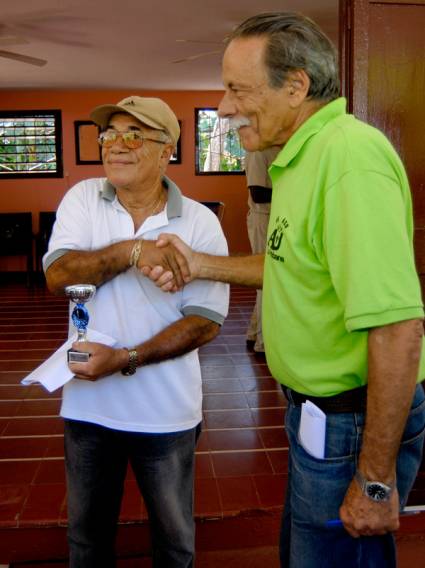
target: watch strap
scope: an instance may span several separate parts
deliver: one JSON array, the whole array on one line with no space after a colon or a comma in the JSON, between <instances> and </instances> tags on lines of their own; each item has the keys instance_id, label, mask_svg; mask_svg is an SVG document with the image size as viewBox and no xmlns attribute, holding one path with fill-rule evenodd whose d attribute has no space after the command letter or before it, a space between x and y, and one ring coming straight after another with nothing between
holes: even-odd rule
<instances>
[{"instance_id":1,"label":"watch strap","mask_svg":"<svg viewBox=\"0 0 425 568\"><path fill-rule=\"evenodd\" d=\"M129 357L127 366L122 369L121 372L123 375L128 376L135 374L137 368L139 364L138 355L137 350L133 349L129 349L125 347L125 348L128 352Z\"/></svg>"},{"instance_id":2,"label":"watch strap","mask_svg":"<svg viewBox=\"0 0 425 568\"><path fill-rule=\"evenodd\" d=\"M355 474L355 478L361 489L363 493L365 493L366 487L366 483L367 481L365 477L357 470L356 470Z\"/></svg>"},{"instance_id":3,"label":"watch strap","mask_svg":"<svg viewBox=\"0 0 425 568\"><path fill-rule=\"evenodd\" d=\"M361 489L362 493L374 501L384 501L388 500L394 488L394 484L390 485L379 481L375 481L367 480L359 470L356 470L355 474L355 478ZM375 495L371 494L371 489L378 489L378 491L382 492L384 496L379 498Z\"/></svg>"}]
</instances>

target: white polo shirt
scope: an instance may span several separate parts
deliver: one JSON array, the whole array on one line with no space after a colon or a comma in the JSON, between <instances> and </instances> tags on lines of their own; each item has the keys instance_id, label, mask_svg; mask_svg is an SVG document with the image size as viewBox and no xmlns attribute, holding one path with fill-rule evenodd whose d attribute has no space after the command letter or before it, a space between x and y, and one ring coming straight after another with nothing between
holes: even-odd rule
<instances>
[{"instance_id":1,"label":"white polo shirt","mask_svg":"<svg viewBox=\"0 0 425 568\"><path fill-rule=\"evenodd\" d=\"M143 432L173 432L192 428L201 421L202 390L198 351L194 350L182 356L159 363L139 367L134 375L126 377L119 372L93 382L74 379L64 386L61 415L66 418L90 422L119 430ZM167 207L159 214L149 217L135 234L133 220L116 197L115 190L105 178L85 180L72 187L64 197L59 207L48 250L43 260L45 270L58 258L70 250L97 250L118 241L137 238L156 239L161 232L170 232L178 235L195 250L217 255L227 255L227 244L217 217L205 206L184 196L172 181L165 177L163 182L168 191ZM198 314L222 325L228 311L229 288L226 284L197 280L192 282L175 294L164 293L135 269L131 268L98 288L95 297L87 305L90 317L89 327L116 338L118 347L132 347L147 340L186 315ZM75 329L70 322L69 335L75 334Z\"/></svg>"}]
</instances>

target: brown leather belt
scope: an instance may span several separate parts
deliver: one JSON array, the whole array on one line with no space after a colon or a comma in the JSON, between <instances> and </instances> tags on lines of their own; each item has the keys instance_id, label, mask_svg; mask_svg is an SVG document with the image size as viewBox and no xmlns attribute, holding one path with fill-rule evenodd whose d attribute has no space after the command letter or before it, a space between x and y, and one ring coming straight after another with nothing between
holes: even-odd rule
<instances>
[{"instance_id":1,"label":"brown leather belt","mask_svg":"<svg viewBox=\"0 0 425 568\"><path fill-rule=\"evenodd\" d=\"M328 397L317 397L299 393L282 385L282 389L289 403L298 406L309 400L321 409L324 413L339 413L364 412L366 408L367 386L363 386Z\"/></svg>"}]
</instances>

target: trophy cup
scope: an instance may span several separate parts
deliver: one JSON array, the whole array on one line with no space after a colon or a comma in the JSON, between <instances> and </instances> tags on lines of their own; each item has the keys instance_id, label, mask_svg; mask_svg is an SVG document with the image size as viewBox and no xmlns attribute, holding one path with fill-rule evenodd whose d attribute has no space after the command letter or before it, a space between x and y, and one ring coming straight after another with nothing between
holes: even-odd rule
<instances>
[{"instance_id":1,"label":"trophy cup","mask_svg":"<svg viewBox=\"0 0 425 568\"><path fill-rule=\"evenodd\" d=\"M70 300L76 304L73 310L71 317L72 321L78 332L77 342L83 342L87 341L87 327L89 320L89 314L87 309L84 304L95 296L96 288L94 285L86 284L77 284L65 287L65 295L70 298ZM76 350L70 349L68 351L68 362L88 362L90 354L85 352L80 352Z\"/></svg>"}]
</instances>

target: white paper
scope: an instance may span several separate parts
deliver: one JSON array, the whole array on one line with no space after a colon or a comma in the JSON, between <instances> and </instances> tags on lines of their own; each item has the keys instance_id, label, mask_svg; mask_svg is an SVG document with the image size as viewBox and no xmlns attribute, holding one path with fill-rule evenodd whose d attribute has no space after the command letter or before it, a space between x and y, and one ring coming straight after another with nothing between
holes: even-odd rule
<instances>
[{"instance_id":1,"label":"white paper","mask_svg":"<svg viewBox=\"0 0 425 568\"><path fill-rule=\"evenodd\" d=\"M307 453L318 459L323 459L325 456L326 419L326 414L309 400L302 404L299 432L299 439L301 444Z\"/></svg>"},{"instance_id":2,"label":"white paper","mask_svg":"<svg viewBox=\"0 0 425 568\"><path fill-rule=\"evenodd\" d=\"M30 385L35 383L39 383L50 392L52 392L62 386L74 377L68 366L66 351L70 348L77 337L76 333L72 338L68 340L44 362L20 382L24 385ZM87 332L87 339L90 341L104 344L112 347L116 344L116 340L111 337L88 327Z\"/></svg>"}]
</instances>

